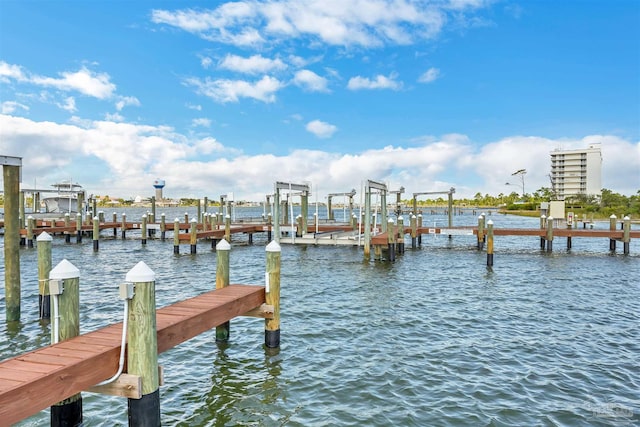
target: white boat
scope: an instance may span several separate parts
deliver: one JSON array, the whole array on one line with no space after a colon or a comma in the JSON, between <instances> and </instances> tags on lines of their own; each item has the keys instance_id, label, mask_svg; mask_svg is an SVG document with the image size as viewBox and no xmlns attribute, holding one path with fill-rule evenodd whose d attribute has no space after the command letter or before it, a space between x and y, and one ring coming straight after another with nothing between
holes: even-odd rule
<instances>
[{"instance_id":1,"label":"white boat","mask_svg":"<svg viewBox=\"0 0 640 427\"><path fill-rule=\"evenodd\" d=\"M47 197L42 200L44 204L47 213L78 213L78 195L83 194L83 200L86 200L85 191L80 184L69 181L63 181L52 185L57 190L57 194L52 196Z\"/></svg>"}]
</instances>

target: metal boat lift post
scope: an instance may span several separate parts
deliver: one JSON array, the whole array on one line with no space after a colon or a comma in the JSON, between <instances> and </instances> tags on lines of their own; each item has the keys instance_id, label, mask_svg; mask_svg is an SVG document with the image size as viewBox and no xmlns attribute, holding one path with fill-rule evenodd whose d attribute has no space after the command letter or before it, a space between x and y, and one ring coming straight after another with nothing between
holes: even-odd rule
<instances>
[{"instance_id":1,"label":"metal boat lift post","mask_svg":"<svg viewBox=\"0 0 640 427\"><path fill-rule=\"evenodd\" d=\"M387 223L386 219L387 215L386 202L387 185L377 182L368 179L365 184L365 210L364 239L364 257L366 260L370 259L371 233L371 199L372 189L379 191L381 196L381 228L383 232L387 230Z\"/></svg>"},{"instance_id":2,"label":"metal boat lift post","mask_svg":"<svg viewBox=\"0 0 640 427\"><path fill-rule=\"evenodd\" d=\"M342 196L349 197L349 219L353 214L353 198L357 192L353 188L350 192L338 193L331 193L327 195L327 208L328 212L327 219L330 220L335 220L332 210L332 198Z\"/></svg>"},{"instance_id":3,"label":"metal boat lift post","mask_svg":"<svg viewBox=\"0 0 640 427\"><path fill-rule=\"evenodd\" d=\"M453 227L453 195L455 192L455 188L451 187L448 191L424 192L419 192L413 193L413 201L412 199L413 207L413 215L417 215L417 196L422 195L447 194L448 194L448 226L449 228Z\"/></svg>"},{"instance_id":4,"label":"metal boat lift post","mask_svg":"<svg viewBox=\"0 0 640 427\"><path fill-rule=\"evenodd\" d=\"M274 213L273 217L274 235L275 233L274 240L279 243L281 235L280 234L280 190L289 190L289 192L296 191L301 193L301 200L302 229L307 230L308 201L308 197L310 193L310 186L306 184L297 184L282 182L276 182L274 185L274 200L273 209ZM295 232L292 232L292 238L295 239ZM294 218L291 218L292 226L294 222Z\"/></svg>"}]
</instances>

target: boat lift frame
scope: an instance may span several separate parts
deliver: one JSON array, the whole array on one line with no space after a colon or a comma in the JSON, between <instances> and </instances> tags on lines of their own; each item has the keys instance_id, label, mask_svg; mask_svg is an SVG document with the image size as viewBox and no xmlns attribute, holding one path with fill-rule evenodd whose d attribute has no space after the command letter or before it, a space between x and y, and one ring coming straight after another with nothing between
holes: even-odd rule
<instances>
[{"instance_id":1,"label":"boat lift frame","mask_svg":"<svg viewBox=\"0 0 640 427\"><path fill-rule=\"evenodd\" d=\"M274 214L273 216L274 236L275 241L279 243L281 238L280 231L280 190L288 190L291 195L293 191L299 192L301 196L301 210L303 234L307 231L308 201L308 197L310 194L310 186L307 184L297 184L277 181L274 185L274 203L273 208ZM295 242L294 218L291 218L292 238Z\"/></svg>"},{"instance_id":2,"label":"boat lift frame","mask_svg":"<svg viewBox=\"0 0 640 427\"><path fill-rule=\"evenodd\" d=\"M417 215L417 196L422 195L448 194L448 226L449 228L453 227L453 194L455 193L455 189L456 188L452 187L447 191L420 192L413 193L413 198L412 202L413 208L413 215Z\"/></svg>"}]
</instances>

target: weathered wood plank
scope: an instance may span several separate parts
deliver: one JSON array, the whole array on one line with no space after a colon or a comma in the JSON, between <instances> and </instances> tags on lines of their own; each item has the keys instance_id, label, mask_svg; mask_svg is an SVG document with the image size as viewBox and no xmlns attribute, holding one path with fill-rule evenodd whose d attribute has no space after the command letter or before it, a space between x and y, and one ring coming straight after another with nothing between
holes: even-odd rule
<instances>
[{"instance_id":1,"label":"weathered wood plank","mask_svg":"<svg viewBox=\"0 0 640 427\"><path fill-rule=\"evenodd\" d=\"M0 362L0 419L4 423L13 424L79 392L83 391L112 376L119 360L122 323L120 323L49 346ZM163 352L201 333L258 307L265 302L264 286L231 285L158 310L156 314L158 346L158 353ZM14 378L28 378L29 382L18 381ZM13 369L20 363L25 364L21 369ZM28 369L38 363L38 369Z\"/></svg>"}]
</instances>

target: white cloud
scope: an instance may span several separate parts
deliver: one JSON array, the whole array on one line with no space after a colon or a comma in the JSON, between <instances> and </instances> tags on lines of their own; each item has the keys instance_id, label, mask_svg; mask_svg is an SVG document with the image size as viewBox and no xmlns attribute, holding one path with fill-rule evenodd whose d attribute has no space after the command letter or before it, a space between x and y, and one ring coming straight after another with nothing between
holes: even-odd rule
<instances>
[{"instance_id":1,"label":"white cloud","mask_svg":"<svg viewBox=\"0 0 640 427\"><path fill-rule=\"evenodd\" d=\"M440 77L440 70L437 68L431 67L433 68L430 68L424 73L419 77L418 81L421 83L430 83L434 81Z\"/></svg>"},{"instance_id":2,"label":"white cloud","mask_svg":"<svg viewBox=\"0 0 640 427\"><path fill-rule=\"evenodd\" d=\"M207 57L202 57L201 60L201 65L204 69L208 69L212 67L213 63L213 61L211 58Z\"/></svg>"},{"instance_id":3,"label":"white cloud","mask_svg":"<svg viewBox=\"0 0 640 427\"><path fill-rule=\"evenodd\" d=\"M319 120L314 120L306 124L306 130L315 135L319 138L328 138L332 136L338 129L336 126Z\"/></svg>"},{"instance_id":4,"label":"white cloud","mask_svg":"<svg viewBox=\"0 0 640 427\"><path fill-rule=\"evenodd\" d=\"M110 82L110 76L105 73L97 73L90 70L83 66L78 72L62 72L60 78L56 78L40 76L31 76L30 82L39 86L52 87L65 91L75 90L85 95L101 99L106 99L111 97L116 89L116 85Z\"/></svg>"},{"instance_id":5,"label":"white cloud","mask_svg":"<svg viewBox=\"0 0 640 427\"><path fill-rule=\"evenodd\" d=\"M117 110L120 111L126 106L139 106L141 105L139 100L135 97L129 96L120 96L118 101L117 101L115 105Z\"/></svg>"},{"instance_id":6,"label":"white cloud","mask_svg":"<svg viewBox=\"0 0 640 427\"><path fill-rule=\"evenodd\" d=\"M76 105L75 102L75 98L71 97L67 97L64 101L64 103L62 104L58 104L59 107L67 111L72 113L77 111Z\"/></svg>"},{"instance_id":7,"label":"white cloud","mask_svg":"<svg viewBox=\"0 0 640 427\"><path fill-rule=\"evenodd\" d=\"M228 54L219 62L219 68L225 69L237 72L249 74L264 74L272 71L283 70L287 68L287 66L283 61L278 58L274 59L266 58L261 55L253 55L247 58L236 55Z\"/></svg>"},{"instance_id":8,"label":"white cloud","mask_svg":"<svg viewBox=\"0 0 640 427\"><path fill-rule=\"evenodd\" d=\"M14 113L17 109L21 109L27 111L29 111L29 107L16 101L6 101L1 104L1 107L0 111L4 114L10 114Z\"/></svg>"},{"instance_id":9,"label":"white cloud","mask_svg":"<svg viewBox=\"0 0 640 427\"><path fill-rule=\"evenodd\" d=\"M268 103L274 102L276 98L275 93L284 86L278 79L269 76L265 76L257 82L250 82L242 80L233 80L223 79L211 80L209 77L203 80L198 78L189 78L185 80L185 84L196 88L197 93L208 97L217 102L223 103L232 102L238 102L240 98L251 98Z\"/></svg>"},{"instance_id":10,"label":"white cloud","mask_svg":"<svg viewBox=\"0 0 640 427\"><path fill-rule=\"evenodd\" d=\"M28 79L23 71L22 67L4 62L5 61L0 61L0 81L5 82L9 82L11 79L21 81Z\"/></svg>"},{"instance_id":11,"label":"white cloud","mask_svg":"<svg viewBox=\"0 0 640 427\"><path fill-rule=\"evenodd\" d=\"M422 0L306 0L277 0L265 2L250 1L228 2L213 9L152 10L151 22L175 27L194 34L206 40L243 46L255 46L259 44L285 42L291 39L307 39L312 43L342 46L357 46L370 47L388 45L405 45L435 38L440 34L445 24L451 20L459 23L473 22L473 14L490 5L491 1L475 0L430 1ZM465 17L471 15L470 20Z\"/></svg>"},{"instance_id":12,"label":"white cloud","mask_svg":"<svg viewBox=\"0 0 640 427\"><path fill-rule=\"evenodd\" d=\"M207 118L197 118L192 120L192 126L194 127L198 126L203 127L210 127L211 125L211 120Z\"/></svg>"},{"instance_id":13,"label":"white cloud","mask_svg":"<svg viewBox=\"0 0 640 427\"><path fill-rule=\"evenodd\" d=\"M308 91L315 92L328 92L328 80L309 70L297 70L293 79L293 83L302 88Z\"/></svg>"},{"instance_id":14,"label":"white cloud","mask_svg":"<svg viewBox=\"0 0 640 427\"><path fill-rule=\"evenodd\" d=\"M117 112L112 114L110 113L106 113L105 116L105 120L110 121L119 122L123 122L125 119L122 115Z\"/></svg>"},{"instance_id":15,"label":"white cloud","mask_svg":"<svg viewBox=\"0 0 640 427\"><path fill-rule=\"evenodd\" d=\"M202 110L202 106L200 105L188 103L186 103L185 105L188 109L197 110L195 111L200 111Z\"/></svg>"},{"instance_id":16,"label":"white cloud","mask_svg":"<svg viewBox=\"0 0 640 427\"><path fill-rule=\"evenodd\" d=\"M392 74L388 76L378 75L373 79L371 79L359 76L353 77L349 80L347 87L351 90L372 89L383 89L400 90L402 87L402 83L395 80L398 75Z\"/></svg>"},{"instance_id":17,"label":"white cloud","mask_svg":"<svg viewBox=\"0 0 640 427\"><path fill-rule=\"evenodd\" d=\"M0 114L0 138L5 153L23 157L23 182L44 182L74 176L73 168L82 167L92 158L92 179L82 183L90 192L120 197L150 193L151 184L157 176L166 179L170 197L180 197L187 194L210 195L212 182L220 189L232 189L238 199L261 200L273 191L274 181L310 182L320 185L324 192L342 191L359 186L364 178L405 186L405 193L445 190L452 186L456 188L456 197L472 197L477 192L493 194L508 193L513 189L504 185L514 171L524 167L527 171L525 182L527 193L549 185L549 152L556 148L582 148L593 142L601 142L603 156L602 187L631 196L640 189L640 143L608 135L593 135L577 139L552 139L535 136L512 136L479 146L464 135L451 134L438 137L423 137L415 140L410 147L390 146L353 153L312 150L295 150L283 156L268 154L247 155L230 149L212 136L194 139L165 126L138 125L108 121L89 121L76 118L69 124L42 122Z\"/></svg>"}]
</instances>

